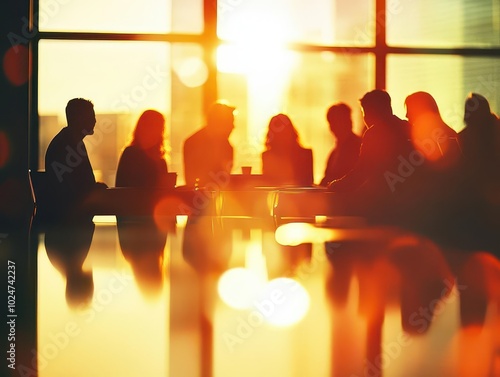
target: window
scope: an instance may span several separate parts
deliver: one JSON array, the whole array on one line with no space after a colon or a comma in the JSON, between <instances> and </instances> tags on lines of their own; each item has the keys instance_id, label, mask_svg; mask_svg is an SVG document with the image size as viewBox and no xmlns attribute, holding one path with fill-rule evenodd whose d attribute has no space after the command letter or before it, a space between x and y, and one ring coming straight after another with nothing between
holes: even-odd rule
<instances>
[{"instance_id":1,"label":"window","mask_svg":"<svg viewBox=\"0 0 500 377\"><path fill-rule=\"evenodd\" d=\"M434 95L446 121L457 130L462 129L463 103L468 92L475 91L487 96L494 112L500 112L499 86L500 68L500 5L496 1L448 0L431 1L389 0L279 0L270 2L262 0L166 0L86 1L40 0L34 4L40 32L34 36L34 93L33 110L40 118L32 124L31 169L43 169L45 151L50 140L65 123L64 108L68 100L74 97L84 97L93 100L98 118L97 128L108 132L100 142L96 134L86 141L97 178L113 186L118 158L140 113L150 107L161 111L167 119L170 170L178 172L180 185L184 182L182 151L183 140L204 124L204 110L209 103L218 98L227 100L237 107L236 128L231 137L235 150L235 173L244 165L252 165L255 172L260 172L265 130L271 116L280 112L288 113L298 129L302 144L313 149L315 182L321 179L328 154L334 143L325 120L326 109L334 102L344 101L352 107L356 133L361 133L363 128L358 99L367 91L376 87L387 88L392 97L395 114L404 117L403 99L412 92L423 89Z\"/></svg>"}]
</instances>

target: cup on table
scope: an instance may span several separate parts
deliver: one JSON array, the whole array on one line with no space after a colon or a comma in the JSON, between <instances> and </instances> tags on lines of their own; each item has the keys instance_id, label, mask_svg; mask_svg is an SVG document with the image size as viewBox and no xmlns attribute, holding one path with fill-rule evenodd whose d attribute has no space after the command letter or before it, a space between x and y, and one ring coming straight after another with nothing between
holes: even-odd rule
<instances>
[{"instance_id":1,"label":"cup on table","mask_svg":"<svg viewBox=\"0 0 500 377\"><path fill-rule=\"evenodd\" d=\"M167 175L167 182L166 182L168 187L171 188L175 188L176 184L177 177L177 173L175 172L168 172Z\"/></svg>"},{"instance_id":2,"label":"cup on table","mask_svg":"<svg viewBox=\"0 0 500 377\"><path fill-rule=\"evenodd\" d=\"M242 166L241 168L243 176L244 175L250 175L251 173L252 167L250 166Z\"/></svg>"}]
</instances>

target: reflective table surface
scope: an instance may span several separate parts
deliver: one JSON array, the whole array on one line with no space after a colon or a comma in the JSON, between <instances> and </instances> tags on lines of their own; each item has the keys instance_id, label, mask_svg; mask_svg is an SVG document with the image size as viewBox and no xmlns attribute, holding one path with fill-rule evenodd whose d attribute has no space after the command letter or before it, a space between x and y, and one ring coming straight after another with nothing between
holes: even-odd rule
<instances>
[{"instance_id":1,"label":"reflective table surface","mask_svg":"<svg viewBox=\"0 0 500 377\"><path fill-rule=\"evenodd\" d=\"M423 377L428 376L500 376L500 260L490 252L444 247L429 239L395 227L367 226L362 219L318 216L311 221L280 221L272 217L235 216L179 216L131 217L99 216L87 220L51 225L28 233L29 244L24 242L25 235L8 234L2 245L10 251L9 260L17 260L18 276L26 274L26 282L18 281L17 313L24 318L18 318L16 370L6 370L17 376L149 376L153 377L312 376L364 377L385 376ZM25 263L20 260L22 253L12 251L29 245L29 259Z\"/></svg>"}]
</instances>

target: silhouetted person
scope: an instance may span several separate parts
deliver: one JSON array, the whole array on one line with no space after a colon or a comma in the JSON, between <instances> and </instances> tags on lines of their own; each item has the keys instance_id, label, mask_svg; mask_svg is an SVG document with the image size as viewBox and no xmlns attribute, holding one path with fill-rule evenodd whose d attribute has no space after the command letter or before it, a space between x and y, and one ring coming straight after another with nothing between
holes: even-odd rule
<instances>
[{"instance_id":1,"label":"silhouetted person","mask_svg":"<svg viewBox=\"0 0 500 377\"><path fill-rule=\"evenodd\" d=\"M374 90L365 94L360 100L367 129L363 135L359 158L353 169L342 178L331 182L328 187L332 191L345 193L343 198L342 203L352 215L363 216L375 223L396 223L400 225L405 221L415 222L412 210L418 206L415 196L422 195L418 186L422 182L419 178L425 158L413 149L410 139L409 123L400 119L393 114L391 104L391 98L387 92L380 90Z\"/></svg>"},{"instance_id":2,"label":"silhouetted person","mask_svg":"<svg viewBox=\"0 0 500 377\"><path fill-rule=\"evenodd\" d=\"M45 235L45 246L48 258L56 269L66 278L66 300L69 307L76 309L89 306L92 300L94 289L94 285L92 271L87 271L83 270L83 265L87 257L92 241L95 225L89 218L66 222L59 222L51 224L47 229Z\"/></svg>"},{"instance_id":3,"label":"silhouetted person","mask_svg":"<svg viewBox=\"0 0 500 377\"><path fill-rule=\"evenodd\" d=\"M336 146L332 151L328 159L324 177L319 185L323 186L327 186L330 181L341 178L352 170L358 159L362 138L352 132L352 126L351 109L347 104L341 103L337 103L329 108L327 114L327 119L331 131L336 139Z\"/></svg>"},{"instance_id":4,"label":"silhouetted person","mask_svg":"<svg viewBox=\"0 0 500 377\"><path fill-rule=\"evenodd\" d=\"M225 175L228 181L233 162L233 149L228 139L234 127L234 112L235 108L225 104L217 102L212 105L208 111L206 126L196 132L185 140L183 152L184 158L184 170L186 185L191 186L199 185L204 186L208 183L218 182L221 175Z\"/></svg>"},{"instance_id":5,"label":"silhouetted person","mask_svg":"<svg viewBox=\"0 0 500 377\"><path fill-rule=\"evenodd\" d=\"M412 163L401 161L410 159L413 150L409 141L410 131L408 122L401 120L393 114L389 93L381 90L374 90L365 94L360 100L364 116L364 121L368 129L364 133L358 161L352 171L342 178L330 183L329 188L333 191L354 191L363 186L375 194L386 194L394 191L404 183L406 177L401 177L398 170L400 164Z\"/></svg>"},{"instance_id":6,"label":"silhouetted person","mask_svg":"<svg viewBox=\"0 0 500 377\"><path fill-rule=\"evenodd\" d=\"M93 105L88 99L76 98L69 101L66 107L67 126L62 129L54 138L49 145L45 157L45 167L49 194L52 207L50 209L53 215L66 215L76 210L82 209L84 201L95 191L106 188L105 184L96 181L83 139L85 136L93 134L96 121Z\"/></svg>"},{"instance_id":7,"label":"silhouetted person","mask_svg":"<svg viewBox=\"0 0 500 377\"><path fill-rule=\"evenodd\" d=\"M165 155L164 137L165 131L165 120L162 114L154 110L146 110L140 117L133 132L132 139L130 143L123 151L118 164L116 179L116 187L167 187L167 176L168 170Z\"/></svg>"},{"instance_id":8,"label":"silhouetted person","mask_svg":"<svg viewBox=\"0 0 500 377\"><path fill-rule=\"evenodd\" d=\"M283 114L279 114L271 118L268 128L265 145L266 149L262 154L262 170L264 179L267 183L275 185L287 185L310 186L313 184L313 161L312 150L304 148L300 145L298 133L288 116Z\"/></svg>"},{"instance_id":9,"label":"silhouetted person","mask_svg":"<svg viewBox=\"0 0 500 377\"><path fill-rule=\"evenodd\" d=\"M455 168L460 161L461 155L457 132L447 125L442 119L435 99L427 92L420 91L410 95L405 99L406 116L411 126L411 139L416 149L425 156L430 166L441 170Z\"/></svg>"},{"instance_id":10,"label":"silhouetted person","mask_svg":"<svg viewBox=\"0 0 500 377\"><path fill-rule=\"evenodd\" d=\"M478 185L483 185L489 182L497 182L500 178L500 125L497 116L491 112L489 104L487 99L481 95L476 93L471 93L467 98L465 103L464 120L466 127L460 132L459 137L463 152L468 174L472 180L476 181Z\"/></svg>"}]
</instances>

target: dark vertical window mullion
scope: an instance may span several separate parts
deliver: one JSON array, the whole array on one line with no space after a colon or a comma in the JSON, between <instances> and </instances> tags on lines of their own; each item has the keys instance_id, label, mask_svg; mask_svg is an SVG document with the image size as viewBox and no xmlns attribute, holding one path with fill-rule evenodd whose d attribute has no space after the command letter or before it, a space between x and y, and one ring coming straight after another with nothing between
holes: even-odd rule
<instances>
[{"instance_id":1,"label":"dark vertical window mullion","mask_svg":"<svg viewBox=\"0 0 500 377\"><path fill-rule=\"evenodd\" d=\"M218 44L217 29L217 0L204 0L203 3L204 26L203 37L203 43L204 59L208 69L208 78L203 88L204 92L204 110L207 110L211 103L213 103L217 98L217 70L215 58L216 49Z\"/></svg>"},{"instance_id":2,"label":"dark vertical window mullion","mask_svg":"<svg viewBox=\"0 0 500 377\"><path fill-rule=\"evenodd\" d=\"M387 52L386 29L386 0L375 0L375 71L375 87L378 89L386 89L386 68Z\"/></svg>"},{"instance_id":3,"label":"dark vertical window mullion","mask_svg":"<svg viewBox=\"0 0 500 377\"><path fill-rule=\"evenodd\" d=\"M36 32L34 36L29 42L30 66L29 64L30 73L28 101L29 122L28 125L28 167L33 171L37 171L39 167L39 136L40 132L39 127L38 104L38 77L39 55L39 33L35 26L38 25L39 4L39 0L32 0L30 3L30 13L29 17L30 21L30 33Z\"/></svg>"}]
</instances>

